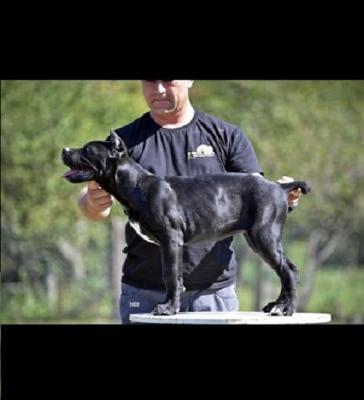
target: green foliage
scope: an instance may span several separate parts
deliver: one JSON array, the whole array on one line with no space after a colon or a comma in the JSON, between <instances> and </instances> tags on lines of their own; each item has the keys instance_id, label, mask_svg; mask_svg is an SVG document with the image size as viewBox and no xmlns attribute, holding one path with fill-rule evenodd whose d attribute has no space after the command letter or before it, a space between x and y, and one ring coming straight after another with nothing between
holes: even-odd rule
<instances>
[{"instance_id":1,"label":"green foliage","mask_svg":"<svg viewBox=\"0 0 364 400\"><path fill-rule=\"evenodd\" d=\"M85 142L94 139L104 139L110 131L138 117L140 113L147 110L140 96L137 82L127 82L92 81L88 82L68 81L9 81L2 84L2 184L1 189L2 205L8 219L14 230L34 235L34 231L57 235L68 227L70 221L80 217L76 204L76 200L80 187L70 185L61 177L66 169L60 159L61 149L66 146L76 147Z\"/></svg>"},{"instance_id":2,"label":"green foliage","mask_svg":"<svg viewBox=\"0 0 364 400\"><path fill-rule=\"evenodd\" d=\"M36 282L30 285L28 281L24 279L22 283L7 285L2 289L2 312L1 323L8 323L29 322L33 321L40 322L57 322L57 320L90 320L101 319L106 320L111 319L112 311L112 297L110 291L105 290L106 286L96 278L91 276L87 281L69 283L61 282L59 298L54 306L50 306L47 297L47 293L44 286L41 282Z\"/></svg>"},{"instance_id":3,"label":"green foliage","mask_svg":"<svg viewBox=\"0 0 364 400\"><path fill-rule=\"evenodd\" d=\"M316 312L319 310L325 310L333 315L333 322L354 323L364 323L363 286L364 288L364 271L354 267L347 267L343 270L334 270L326 269L319 272L315 282L315 291L308 306L307 312Z\"/></svg>"}]
</instances>

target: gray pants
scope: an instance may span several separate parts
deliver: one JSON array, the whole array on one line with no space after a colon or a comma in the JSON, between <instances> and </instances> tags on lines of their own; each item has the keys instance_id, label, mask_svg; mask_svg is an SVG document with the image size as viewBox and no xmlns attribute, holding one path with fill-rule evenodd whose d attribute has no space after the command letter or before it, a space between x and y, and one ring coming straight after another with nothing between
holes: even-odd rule
<instances>
[{"instance_id":1,"label":"gray pants","mask_svg":"<svg viewBox=\"0 0 364 400\"><path fill-rule=\"evenodd\" d=\"M238 311L239 305L235 290L235 283L229 286L215 291L210 289L197 291L187 291L181 294L181 306L180 311L184 312L191 311ZM164 291L150 290L140 289L122 282L122 293L120 299L120 312L122 324L130 324L129 315L135 313L151 313L157 304L164 302L166 295Z\"/></svg>"}]
</instances>

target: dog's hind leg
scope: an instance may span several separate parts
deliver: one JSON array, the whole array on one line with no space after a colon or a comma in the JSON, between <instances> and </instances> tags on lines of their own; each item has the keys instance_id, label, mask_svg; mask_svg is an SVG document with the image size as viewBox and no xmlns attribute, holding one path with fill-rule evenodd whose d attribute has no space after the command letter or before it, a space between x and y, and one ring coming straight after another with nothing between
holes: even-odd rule
<instances>
[{"instance_id":1,"label":"dog's hind leg","mask_svg":"<svg viewBox=\"0 0 364 400\"><path fill-rule=\"evenodd\" d=\"M168 240L165 244L161 244L163 280L165 284L167 293L164 303L158 304L153 311L153 314L158 315L171 315L179 312L180 306L180 295L183 290L182 258L183 252L183 246L173 241Z\"/></svg>"},{"instance_id":2,"label":"dog's hind leg","mask_svg":"<svg viewBox=\"0 0 364 400\"><path fill-rule=\"evenodd\" d=\"M296 287L298 283L299 273L298 268L291 262L289 258L285 256L282 249L281 253L283 260L283 271L282 276L276 271L281 279L281 292L276 301L268 303L263 309L264 312L270 313L273 315L291 315L291 313L286 311L292 309L292 315L295 311L297 306L297 302ZM287 301L289 304L287 307ZM288 284L284 283L288 282Z\"/></svg>"},{"instance_id":3,"label":"dog's hind leg","mask_svg":"<svg viewBox=\"0 0 364 400\"><path fill-rule=\"evenodd\" d=\"M298 271L296 267L284 254L281 242L281 232L278 231L279 227L276 223L265 227L253 228L245 233L248 244L272 267L279 277L281 281L281 291L276 301L268 303L263 309L264 312L270 313L276 315L292 315L295 311L297 302L296 291L296 287L298 275Z\"/></svg>"}]
</instances>

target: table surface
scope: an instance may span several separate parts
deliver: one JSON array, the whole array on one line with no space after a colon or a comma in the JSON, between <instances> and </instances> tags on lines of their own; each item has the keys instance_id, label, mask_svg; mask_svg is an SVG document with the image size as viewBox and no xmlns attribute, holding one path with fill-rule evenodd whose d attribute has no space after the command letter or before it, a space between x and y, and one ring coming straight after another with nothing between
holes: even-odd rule
<instances>
[{"instance_id":1,"label":"table surface","mask_svg":"<svg viewBox=\"0 0 364 400\"><path fill-rule=\"evenodd\" d=\"M194 324L203 325L207 324L214 325L265 325L288 324L319 324L331 322L331 315L322 313L296 313L291 316L274 316L261 312L239 312L181 312L175 315L167 316L158 316L150 313L130 314L130 321L137 323L160 324Z\"/></svg>"}]
</instances>

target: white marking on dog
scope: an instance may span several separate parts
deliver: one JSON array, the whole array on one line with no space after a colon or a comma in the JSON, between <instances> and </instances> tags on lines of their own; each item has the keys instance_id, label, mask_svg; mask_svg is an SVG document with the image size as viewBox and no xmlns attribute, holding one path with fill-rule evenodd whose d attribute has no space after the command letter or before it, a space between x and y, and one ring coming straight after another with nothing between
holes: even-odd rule
<instances>
[{"instance_id":1,"label":"white marking on dog","mask_svg":"<svg viewBox=\"0 0 364 400\"><path fill-rule=\"evenodd\" d=\"M146 235L141 232L141 230L140 226L138 222L131 222L129 219L129 222L130 226L134 229L136 233L146 241L157 245L159 246L159 244L154 241Z\"/></svg>"},{"instance_id":2,"label":"white marking on dog","mask_svg":"<svg viewBox=\"0 0 364 400\"><path fill-rule=\"evenodd\" d=\"M283 313L278 306L274 306L270 312L270 315L275 316L273 315L283 316Z\"/></svg>"}]
</instances>

